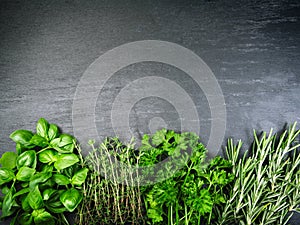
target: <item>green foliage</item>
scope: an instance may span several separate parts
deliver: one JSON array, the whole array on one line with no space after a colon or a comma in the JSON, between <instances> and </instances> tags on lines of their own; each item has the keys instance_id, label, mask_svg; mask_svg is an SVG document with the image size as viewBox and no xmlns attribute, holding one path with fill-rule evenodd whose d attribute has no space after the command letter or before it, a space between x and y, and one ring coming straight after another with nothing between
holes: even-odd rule
<instances>
[{"instance_id":1,"label":"green foliage","mask_svg":"<svg viewBox=\"0 0 300 225\"><path fill-rule=\"evenodd\" d=\"M83 168L81 169L75 173L71 180L72 185L81 186L84 182L87 176L88 170L87 168Z\"/></svg>"},{"instance_id":2,"label":"green foliage","mask_svg":"<svg viewBox=\"0 0 300 225\"><path fill-rule=\"evenodd\" d=\"M86 224L147 224L208 224L215 218L214 207L224 205L226 196L223 189L234 179L230 172L232 164L218 156L208 164L204 162L206 153L205 147L199 142L199 138L196 134L188 132L180 134L169 130L163 129L158 131L152 136L144 135L141 146L135 151L132 143L125 145L116 138L106 139L96 150L91 142L93 150L87 158L85 163L93 169L84 185L84 199L78 214L77 223L81 225Z\"/></svg>"},{"instance_id":3,"label":"green foliage","mask_svg":"<svg viewBox=\"0 0 300 225\"><path fill-rule=\"evenodd\" d=\"M16 162L17 169L20 169L22 167L30 167L35 169L36 167L37 162L36 155L36 151L34 150L27 150L22 153L17 157Z\"/></svg>"},{"instance_id":4,"label":"green foliage","mask_svg":"<svg viewBox=\"0 0 300 225\"><path fill-rule=\"evenodd\" d=\"M144 201L147 209L147 214L151 224L210 224L216 216L213 211L214 207L224 204L226 196L223 189L231 183L234 178L230 172L231 165L228 161L218 156L208 164L204 162L206 153L206 149L199 141L199 137L193 133L184 133L180 134L164 129L155 133L152 138L147 135L145 135L142 141L141 152L141 159L142 165L152 165L160 162L167 157L171 158L172 165L167 162L163 163L161 168L156 172L157 176L161 176L168 179L159 179L162 181L143 188Z\"/></svg>"},{"instance_id":5,"label":"green foliage","mask_svg":"<svg viewBox=\"0 0 300 225\"><path fill-rule=\"evenodd\" d=\"M82 200L82 195L77 189L73 188L70 189L65 191L60 195L60 200L69 212L73 212Z\"/></svg>"},{"instance_id":6,"label":"green foliage","mask_svg":"<svg viewBox=\"0 0 300 225\"><path fill-rule=\"evenodd\" d=\"M13 132L10 136L12 140L16 142L16 152L7 152L3 154L0 160L2 167L0 170L0 187L4 196L1 202L1 209L2 211L1 220L12 217L11 225L18 224L22 225L29 224L69 224L64 215L65 212L73 212L77 206L81 203L83 197L82 192L82 186L88 174L88 169L83 167L83 162L80 154L80 150L76 145L75 140L72 136L65 134L59 134L58 127L53 124L49 124L45 119L41 118L37 123L36 134L26 130L18 130Z\"/></svg>"},{"instance_id":7,"label":"green foliage","mask_svg":"<svg viewBox=\"0 0 300 225\"><path fill-rule=\"evenodd\" d=\"M240 157L241 141L236 147L230 139L226 151L226 159L217 156L206 162L206 149L196 134L190 132L178 133L174 131L163 129L152 135L144 135L139 148L135 150L133 140L128 144L124 144L117 138L108 138L95 149L94 141L88 142L93 149L84 161L73 137L67 134L60 134L57 126L42 118L37 122L36 133L25 130L17 130L10 135L11 139L16 142L16 152L5 152L0 159L0 187L3 195L0 199L1 219L12 218L11 225L38 224L69 224L63 214L77 210L77 225L139 224L176 225L238 224L253 225L259 224L269 225L286 224L294 212L300 212L300 170L299 139L300 133L295 124L279 136L263 133L260 138L254 132L254 141L252 151L248 151Z\"/></svg>"},{"instance_id":8,"label":"green foliage","mask_svg":"<svg viewBox=\"0 0 300 225\"><path fill-rule=\"evenodd\" d=\"M14 152L5 152L0 159L0 164L1 164L3 168L12 169L14 169L16 165L16 160L18 155Z\"/></svg>"},{"instance_id":9,"label":"green foliage","mask_svg":"<svg viewBox=\"0 0 300 225\"><path fill-rule=\"evenodd\" d=\"M13 170L6 168L0 168L0 185L2 185L9 182L15 178L15 174L14 174Z\"/></svg>"},{"instance_id":10,"label":"green foliage","mask_svg":"<svg viewBox=\"0 0 300 225\"><path fill-rule=\"evenodd\" d=\"M78 225L88 225L135 224L137 225L144 224L144 215L142 205L140 188L138 184L138 170L135 164L138 164L139 158L134 147L132 142L128 144L124 144L117 138L107 138L98 148L94 148L94 144L91 140L89 143L93 149L86 158L86 163L90 168L90 172L85 183L83 185L83 190L84 196L83 201L78 211L76 220ZM80 185L82 182L81 176L85 177L87 172L84 168L75 174L71 180L71 183L75 185Z\"/></svg>"},{"instance_id":11,"label":"green foliage","mask_svg":"<svg viewBox=\"0 0 300 225\"><path fill-rule=\"evenodd\" d=\"M10 136L10 137L13 141L17 143L21 146L28 148L34 147L34 145L30 143L31 138L33 137L33 133L31 131L25 130L15 130Z\"/></svg>"},{"instance_id":12,"label":"green foliage","mask_svg":"<svg viewBox=\"0 0 300 225\"><path fill-rule=\"evenodd\" d=\"M58 155L56 160L54 164L54 167L58 170L62 170L73 165L78 162L79 162L79 158L76 154L70 153L66 153L68 154L60 154Z\"/></svg>"},{"instance_id":13,"label":"green foliage","mask_svg":"<svg viewBox=\"0 0 300 225\"><path fill-rule=\"evenodd\" d=\"M254 140L252 151L248 151L239 159L240 150L243 144L240 141L236 147L230 139L226 151L228 160L233 164L232 170L235 177L234 181L229 190L230 191L225 205L217 210L218 218L217 224L259 224L270 225L287 224L290 218L294 212L300 212L299 206L300 204L300 168L299 141L300 131L296 129L296 123L292 126L283 132L279 138L270 131L269 135L263 133L260 138L254 133Z\"/></svg>"}]
</instances>

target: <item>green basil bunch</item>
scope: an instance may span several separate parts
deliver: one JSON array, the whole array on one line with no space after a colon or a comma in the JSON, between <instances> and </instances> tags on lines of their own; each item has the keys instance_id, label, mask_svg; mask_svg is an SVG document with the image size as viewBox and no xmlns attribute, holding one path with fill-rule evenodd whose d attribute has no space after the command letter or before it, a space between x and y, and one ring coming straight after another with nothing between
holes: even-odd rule
<instances>
[{"instance_id":1,"label":"green basil bunch","mask_svg":"<svg viewBox=\"0 0 300 225\"><path fill-rule=\"evenodd\" d=\"M0 159L2 166L0 169L0 187L4 196L0 202L2 213L1 219L5 219L9 217L13 217L11 224L29 225L30 224L45 224L49 225L60 224L69 224L64 214L66 212L73 212L83 199L82 186L87 176L88 170L84 165L80 150L76 145L76 141L71 135L65 134L60 134L57 126L53 124L49 124L44 118L40 118L36 127L36 133L26 130L16 130L9 136L16 144L16 152L5 152Z\"/></svg>"}]
</instances>

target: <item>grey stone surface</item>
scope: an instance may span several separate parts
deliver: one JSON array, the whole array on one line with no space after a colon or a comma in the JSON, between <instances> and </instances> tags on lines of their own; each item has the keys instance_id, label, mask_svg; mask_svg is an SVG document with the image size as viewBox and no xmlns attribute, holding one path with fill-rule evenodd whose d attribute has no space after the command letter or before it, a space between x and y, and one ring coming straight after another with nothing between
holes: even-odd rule
<instances>
[{"instance_id":1,"label":"grey stone surface","mask_svg":"<svg viewBox=\"0 0 300 225\"><path fill-rule=\"evenodd\" d=\"M245 140L246 144L250 142L253 130L268 130L272 127L276 130L281 129L285 123L291 123L300 119L299 109L300 105L300 2L296 0L247 1L243 0L223 1L219 0L203 1L124 1L110 0L102 1L90 0L84 1L74 0L30 1L0 0L0 146L1 152L14 149L14 144L9 139L9 134L16 129L33 129L39 117L44 117L53 123L59 124L65 132L72 133L72 104L77 85L86 69L94 60L107 51L122 44L139 40L162 40L176 43L190 49L202 58L213 71L222 89L225 98L227 114L225 140L229 137ZM113 135L110 118L113 101L123 87L138 78L151 75L160 76L176 81L194 100L200 119L202 141L206 143L209 136L211 123L210 112L205 94L184 72L165 64L145 62L129 66L117 72L109 79L100 93L97 101L95 122L100 136ZM179 115L171 104L164 100L153 97L139 100L133 107L130 116L130 126L137 137L161 126L162 123L172 129L180 130ZM300 217L295 216L293 224L299 224Z\"/></svg>"}]
</instances>

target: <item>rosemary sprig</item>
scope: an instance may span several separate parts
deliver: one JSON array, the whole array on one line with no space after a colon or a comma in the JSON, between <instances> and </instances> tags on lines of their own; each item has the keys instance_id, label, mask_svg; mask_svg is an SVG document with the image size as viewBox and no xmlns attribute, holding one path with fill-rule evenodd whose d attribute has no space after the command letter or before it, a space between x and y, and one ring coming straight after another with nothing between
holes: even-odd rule
<instances>
[{"instance_id":1,"label":"rosemary sprig","mask_svg":"<svg viewBox=\"0 0 300 225\"><path fill-rule=\"evenodd\" d=\"M268 135L264 132L260 138L254 131L254 140L253 147L251 152L247 151L240 160L239 156L242 144L241 140L235 147L232 140L229 140L226 150L227 159L233 164L233 172L235 175L235 181L232 188L229 192L228 200L223 208L218 210L218 220L217 224L230 224L253 225L257 224L262 225L270 225L287 224L290 218L294 212L299 212L300 196L300 170L299 137L300 131L296 129L296 122L278 138L271 130Z\"/></svg>"}]
</instances>

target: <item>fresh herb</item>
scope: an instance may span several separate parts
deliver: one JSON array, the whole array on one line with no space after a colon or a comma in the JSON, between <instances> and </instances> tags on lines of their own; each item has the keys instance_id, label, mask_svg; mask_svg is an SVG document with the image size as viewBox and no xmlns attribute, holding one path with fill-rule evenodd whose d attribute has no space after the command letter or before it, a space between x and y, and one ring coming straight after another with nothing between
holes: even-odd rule
<instances>
[{"instance_id":1,"label":"fresh herb","mask_svg":"<svg viewBox=\"0 0 300 225\"><path fill-rule=\"evenodd\" d=\"M83 186L83 190L84 198L80 208L79 206L76 220L78 225L91 225L130 224L144 224L144 214L143 212L140 188L138 182L138 169L135 165L139 163L139 158L132 142L128 144L124 144L117 138L108 138L96 148L91 140L90 144L92 149L85 162L90 168L91 172L88 176L86 181Z\"/></svg>"},{"instance_id":2,"label":"fresh herb","mask_svg":"<svg viewBox=\"0 0 300 225\"><path fill-rule=\"evenodd\" d=\"M218 214L218 224L257 224L270 225L287 224L290 218L294 212L300 212L300 170L299 137L300 131L296 129L296 122L278 138L276 134L272 135L272 129L269 134L263 133L260 139L254 131L254 140L252 151L247 151L240 160L239 157L240 151L242 144L240 141L236 147L231 139L228 142L227 151L227 157L233 166L232 170L235 177L235 181L232 185L230 193L225 205L221 208L217 210Z\"/></svg>"},{"instance_id":3,"label":"fresh herb","mask_svg":"<svg viewBox=\"0 0 300 225\"><path fill-rule=\"evenodd\" d=\"M136 150L133 139L129 144L124 144L117 138L108 138L96 148L93 141L89 142L93 151L83 160L79 146L71 135L59 133L58 127L42 118L38 121L35 133L27 130L17 130L10 135L11 139L16 142L16 152L5 152L0 159L0 187L3 194L0 203L2 214L1 219L12 218L11 225L48 224L56 224L69 225L65 213L77 212L76 221L78 225L138 224L199 225L217 224L268 225L287 224L293 212L300 212L300 168L299 141L300 131L296 129L296 123L278 137L277 135L263 133L260 137L254 133L253 150L245 152L240 159L241 141L235 146L230 138L226 151L226 159L218 156L206 162L206 149L196 134L190 132L178 133L174 131L163 129L152 135L143 135L141 146Z\"/></svg>"},{"instance_id":4,"label":"fresh herb","mask_svg":"<svg viewBox=\"0 0 300 225\"><path fill-rule=\"evenodd\" d=\"M7 152L3 154L0 160L2 166L0 169L0 187L4 196L1 200L2 220L12 216L11 225L18 224L22 225L33 224L45 224L49 225L60 224L69 224L64 214L66 212L73 212L80 203L83 197L81 187L87 177L88 169L83 166L83 159L75 140L71 135L65 134L60 134L57 126L53 124L49 124L43 117L38 122L36 128L36 133L26 130L16 130L9 136L16 144L16 152Z\"/></svg>"},{"instance_id":5,"label":"fresh herb","mask_svg":"<svg viewBox=\"0 0 300 225\"><path fill-rule=\"evenodd\" d=\"M216 216L213 211L214 207L224 204L226 196L222 189L234 179L230 171L232 166L228 161L219 157L214 158L209 164L204 162L206 151L204 145L199 142L199 137L193 133L188 132L180 134L163 129L155 133L151 139L147 134L143 138L141 149L141 165L152 165L159 162L167 157L171 158L170 162L165 162L161 168L156 172L157 176L164 178L159 182L149 186L143 187L143 195L148 217L151 224L186 224L210 224ZM173 165L168 163L173 161Z\"/></svg>"}]
</instances>

